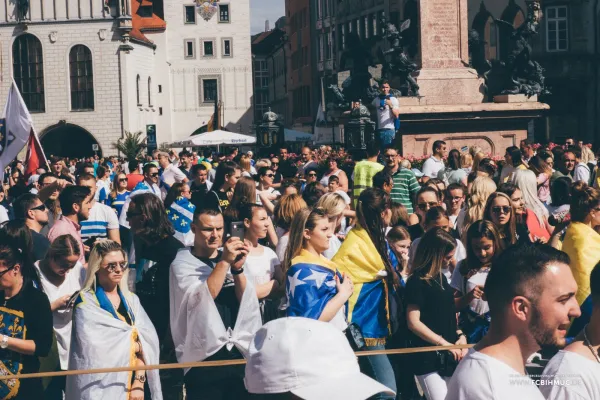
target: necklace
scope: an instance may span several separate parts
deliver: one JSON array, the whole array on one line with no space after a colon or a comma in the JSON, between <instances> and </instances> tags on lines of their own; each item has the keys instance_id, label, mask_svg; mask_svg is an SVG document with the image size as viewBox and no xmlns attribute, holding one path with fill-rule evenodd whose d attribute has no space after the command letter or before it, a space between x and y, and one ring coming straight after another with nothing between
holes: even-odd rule
<instances>
[{"instance_id":1,"label":"necklace","mask_svg":"<svg viewBox=\"0 0 600 400\"><path fill-rule=\"evenodd\" d=\"M600 356L598 352L599 351L594 350L594 349L590 341L587 336L586 332L588 325L586 325L583 330L583 332L585 343L586 345L594 356L598 363L600 363Z\"/></svg>"}]
</instances>

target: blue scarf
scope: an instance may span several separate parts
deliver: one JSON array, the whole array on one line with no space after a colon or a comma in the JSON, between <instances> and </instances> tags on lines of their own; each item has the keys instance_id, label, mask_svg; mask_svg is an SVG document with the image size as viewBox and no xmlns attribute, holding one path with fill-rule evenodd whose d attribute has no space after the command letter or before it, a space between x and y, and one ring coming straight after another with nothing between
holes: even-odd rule
<instances>
[{"instance_id":1,"label":"blue scarf","mask_svg":"<svg viewBox=\"0 0 600 400\"><path fill-rule=\"evenodd\" d=\"M104 289L98 284L95 293L99 304L102 309L112 314L115 319L122 319L117 316L117 312L107 296ZM133 324L135 322L135 318L119 287L117 287L117 290L122 303L128 314Z\"/></svg>"}]
</instances>

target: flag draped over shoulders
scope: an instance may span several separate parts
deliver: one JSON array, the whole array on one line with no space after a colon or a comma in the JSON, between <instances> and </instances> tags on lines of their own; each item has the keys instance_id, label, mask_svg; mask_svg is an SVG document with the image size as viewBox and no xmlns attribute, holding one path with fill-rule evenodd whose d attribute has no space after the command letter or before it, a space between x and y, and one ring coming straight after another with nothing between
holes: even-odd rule
<instances>
[{"instance_id":1,"label":"flag draped over shoulders","mask_svg":"<svg viewBox=\"0 0 600 400\"><path fill-rule=\"evenodd\" d=\"M74 308L72 334L69 363L69 370L81 370L103 368L130 367L135 365L135 342L138 338L142 345L145 365L159 365L159 341L154 327L136 295L129 293L125 294L119 291L122 301L130 316L131 326L123 320L103 293L99 286L96 291L89 289L81 292ZM128 399L133 372L120 372L114 373L75 375L66 377L66 399L116 399ZM158 370L148 370L146 373L153 400L162 400L162 394Z\"/></svg>"},{"instance_id":2,"label":"flag draped over shoulders","mask_svg":"<svg viewBox=\"0 0 600 400\"><path fill-rule=\"evenodd\" d=\"M390 333L387 285L384 279L385 275L385 266L375 246L371 240L367 231L357 225L348 234L341 247L332 260L338 267L340 271L349 275L354 284L354 292L348 302L348 321L359 325L365 338L367 345L383 344Z\"/></svg>"},{"instance_id":3,"label":"flag draped over shoulders","mask_svg":"<svg viewBox=\"0 0 600 400\"><path fill-rule=\"evenodd\" d=\"M318 257L303 249L300 254L292 260L291 266L287 272L286 283L286 293L288 302L288 306L287 310L288 316L302 317L314 319L318 320L327 304L337 293L335 277L337 268L335 264L322 256Z\"/></svg>"},{"instance_id":4,"label":"flag draped over shoulders","mask_svg":"<svg viewBox=\"0 0 600 400\"><path fill-rule=\"evenodd\" d=\"M188 247L179 251L170 268L169 288L170 294L170 323L172 336L178 361L182 363L202 361L216 353L225 345L229 351L234 345L245 357L253 336L262 327L262 322L258 300L255 289L251 282L247 280L246 288L242 296L238 314L234 327L225 327L208 287L207 280L213 269L194 256Z\"/></svg>"},{"instance_id":5,"label":"flag draped over shoulders","mask_svg":"<svg viewBox=\"0 0 600 400\"><path fill-rule=\"evenodd\" d=\"M598 262L600 262L600 235L587 225L579 222L572 222L566 232L563 242L562 250L570 256L570 267L578 286L576 297L579 305L581 305L591 293L589 280L592 271Z\"/></svg>"}]
</instances>

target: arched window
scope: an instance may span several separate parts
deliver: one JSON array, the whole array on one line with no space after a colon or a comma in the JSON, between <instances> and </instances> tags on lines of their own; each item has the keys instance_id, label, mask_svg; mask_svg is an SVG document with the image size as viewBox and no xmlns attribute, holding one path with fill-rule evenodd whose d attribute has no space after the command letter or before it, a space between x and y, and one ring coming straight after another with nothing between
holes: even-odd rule
<instances>
[{"instance_id":1,"label":"arched window","mask_svg":"<svg viewBox=\"0 0 600 400\"><path fill-rule=\"evenodd\" d=\"M141 76L137 75L136 82L136 92L137 104L140 105L141 105L140 96L140 77Z\"/></svg>"},{"instance_id":2,"label":"arched window","mask_svg":"<svg viewBox=\"0 0 600 400\"><path fill-rule=\"evenodd\" d=\"M151 77L148 77L148 105L151 106L152 106L152 96L151 98L152 88Z\"/></svg>"},{"instance_id":3,"label":"arched window","mask_svg":"<svg viewBox=\"0 0 600 400\"><path fill-rule=\"evenodd\" d=\"M69 55L70 79L71 103L71 110L94 110L94 93L93 76L92 55L90 49L83 45L76 45L71 48Z\"/></svg>"},{"instance_id":4,"label":"arched window","mask_svg":"<svg viewBox=\"0 0 600 400\"><path fill-rule=\"evenodd\" d=\"M24 34L17 37L14 42L12 50L13 58L13 76L19 90L30 112L45 112L44 86L43 57L41 42L34 35L28 34Z\"/></svg>"}]
</instances>

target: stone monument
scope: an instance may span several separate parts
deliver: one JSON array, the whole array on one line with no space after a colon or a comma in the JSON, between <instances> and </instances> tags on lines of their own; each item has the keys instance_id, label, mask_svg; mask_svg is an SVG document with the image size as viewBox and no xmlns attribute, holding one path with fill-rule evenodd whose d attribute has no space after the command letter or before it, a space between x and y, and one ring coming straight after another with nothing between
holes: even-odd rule
<instances>
[{"instance_id":1,"label":"stone monument","mask_svg":"<svg viewBox=\"0 0 600 400\"><path fill-rule=\"evenodd\" d=\"M419 86L419 97L400 97L402 127L396 137L403 154L419 156L431 153L434 140L445 140L451 148L465 149L472 145L479 145L487 154L502 155L506 147L517 145L528 136L528 128L532 120L541 116L550 107L536 101L530 101L524 96L502 103L484 102L486 98L484 79L469 64L469 33L467 9L467 0L421 0L419 18L419 52L417 61L420 66L416 79Z\"/></svg>"}]
</instances>

